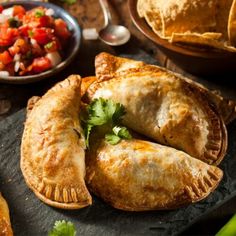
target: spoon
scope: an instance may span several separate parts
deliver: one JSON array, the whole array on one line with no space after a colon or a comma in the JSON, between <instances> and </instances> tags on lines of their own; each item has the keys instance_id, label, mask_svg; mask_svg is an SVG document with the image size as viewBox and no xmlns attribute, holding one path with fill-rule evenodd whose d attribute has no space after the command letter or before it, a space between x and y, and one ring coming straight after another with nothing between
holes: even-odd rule
<instances>
[{"instance_id":1,"label":"spoon","mask_svg":"<svg viewBox=\"0 0 236 236\"><path fill-rule=\"evenodd\" d=\"M112 19L108 4L107 0L99 0L101 6L103 11L105 24L104 23L104 28L99 31L98 34L100 40L101 40L105 43L112 46L117 46L125 44L130 38L130 31L125 27L120 25L116 25L112 24Z\"/></svg>"}]
</instances>

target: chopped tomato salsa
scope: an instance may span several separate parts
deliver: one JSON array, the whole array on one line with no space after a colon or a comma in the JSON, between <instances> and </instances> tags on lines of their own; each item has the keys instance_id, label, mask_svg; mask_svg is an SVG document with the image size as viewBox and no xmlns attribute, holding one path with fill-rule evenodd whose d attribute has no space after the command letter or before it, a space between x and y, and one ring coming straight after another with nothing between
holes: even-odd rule
<instances>
[{"instance_id":1,"label":"chopped tomato salsa","mask_svg":"<svg viewBox=\"0 0 236 236\"><path fill-rule=\"evenodd\" d=\"M52 9L48 9L40 6L27 11L22 5L14 5L13 7L5 9L0 5L0 71L6 71L10 75L29 75L43 72L57 65L61 60L61 53L65 42L71 35L69 30L65 21L59 18L55 19L53 16L54 13Z\"/></svg>"}]
</instances>

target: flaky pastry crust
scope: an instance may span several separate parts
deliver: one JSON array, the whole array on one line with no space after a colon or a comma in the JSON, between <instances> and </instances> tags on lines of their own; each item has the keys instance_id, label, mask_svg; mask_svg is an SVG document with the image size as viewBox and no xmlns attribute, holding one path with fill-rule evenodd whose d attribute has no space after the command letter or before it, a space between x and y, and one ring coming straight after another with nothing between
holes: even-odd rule
<instances>
[{"instance_id":1,"label":"flaky pastry crust","mask_svg":"<svg viewBox=\"0 0 236 236\"><path fill-rule=\"evenodd\" d=\"M45 94L42 98L34 97L28 102L28 114L22 139L21 150L21 169L24 177L27 184L41 200L50 205L55 207L67 209L78 209L90 205L92 200L84 182L85 170L84 155L85 157L85 142L83 132L79 121L80 101L80 90L81 80L79 76L73 75L67 79L57 84Z\"/></svg>"},{"instance_id":2,"label":"flaky pastry crust","mask_svg":"<svg viewBox=\"0 0 236 236\"><path fill-rule=\"evenodd\" d=\"M164 210L167 209L173 209L185 205L196 202L208 196L218 185L222 177L223 173L219 168L207 164L190 156L184 152L168 147L142 140L133 139L131 140L123 140L116 145L111 145L102 140L93 143L90 149L86 154L86 179L89 189L96 195L100 197L114 207L122 210L131 211Z\"/></svg>"},{"instance_id":3,"label":"flaky pastry crust","mask_svg":"<svg viewBox=\"0 0 236 236\"><path fill-rule=\"evenodd\" d=\"M158 142L184 151L192 156L202 160L207 163L216 165L220 163L225 154L227 147L227 133L225 125L221 117L218 113L205 88L180 77L162 68L156 66L146 65L145 63L117 57L104 53L98 55L95 62L97 81L93 82L88 89L85 98L89 102L94 99L101 97L111 99L124 105L127 111L123 123L128 127Z\"/></svg>"},{"instance_id":4,"label":"flaky pastry crust","mask_svg":"<svg viewBox=\"0 0 236 236\"><path fill-rule=\"evenodd\" d=\"M8 205L7 203L1 194L0 192L0 235L3 236L13 236L13 232L11 226L9 211Z\"/></svg>"}]
</instances>

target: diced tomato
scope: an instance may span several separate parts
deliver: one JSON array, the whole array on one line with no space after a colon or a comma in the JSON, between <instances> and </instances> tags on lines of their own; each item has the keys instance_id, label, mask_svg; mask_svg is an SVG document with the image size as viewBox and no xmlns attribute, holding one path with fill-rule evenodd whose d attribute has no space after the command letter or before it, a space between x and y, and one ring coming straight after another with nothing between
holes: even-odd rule
<instances>
[{"instance_id":1,"label":"diced tomato","mask_svg":"<svg viewBox=\"0 0 236 236\"><path fill-rule=\"evenodd\" d=\"M52 65L49 59L45 57L39 57L41 58L36 58L33 60L32 67L33 72L38 73L45 71L51 68L52 66Z\"/></svg>"},{"instance_id":2,"label":"diced tomato","mask_svg":"<svg viewBox=\"0 0 236 236\"><path fill-rule=\"evenodd\" d=\"M9 53L8 51L4 51L3 53L0 53L0 62L1 62L5 65L6 65L12 62L13 60L13 59Z\"/></svg>"},{"instance_id":3,"label":"diced tomato","mask_svg":"<svg viewBox=\"0 0 236 236\"><path fill-rule=\"evenodd\" d=\"M23 25L19 27L18 30L20 35L25 37L29 37L29 32L33 29L27 25Z\"/></svg>"},{"instance_id":4,"label":"diced tomato","mask_svg":"<svg viewBox=\"0 0 236 236\"><path fill-rule=\"evenodd\" d=\"M13 8L13 16L18 16L19 19L23 19L24 14L25 16L26 10L24 9L25 8L19 5L14 5Z\"/></svg>"},{"instance_id":5,"label":"diced tomato","mask_svg":"<svg viewBox=\"0 0 236 236\"><path fill-rule=\"evenodd\" d=\"M53 25L53 21L54 21L52 17L44 15L45 16L39 17L38 21L39 19L39 27L51 27Z\"/></svg>"},{"instance_id":6,"label":"diced tomato","mask_svg":"<svg viewBox=\"0 0 236 236\"><path fill-rule=\"evenodd\" d=\"M39 44L37 42L31 45L32 47L32 55L35 57L40 57L45 55L45 51L41 48Z\"/></svg>"},{"instance_id":7,"label":"diced tomato","mask_svg":"<svg viewBox=\"0 0 236 236\"><path fill-rule=\"evenodd\" d=\"M5 65L0 61L0 71L4 70Z\"/></svg>"},{"instance_id":8,"label":"diced tomato","mask_svg":"<svg viewBox=\"0 0 236 236\"><path fill-rule=\"evenodd\" d=\"M26 24L32 28L47 27L53 27L54 23L54 19L50 16L45 15L45 8L41 7L37 7L26 13L23 19L23 23L24 25Z\"/></svg>"},{"instance_id":9,"label":"diced tomato","mask_svg":"<svg viewBox=\"0 0 236 236\"><path fill-rule=\"evenodd\" d=\"M15 40L18 35L18 30L15 28L9 28L1 25L0 28L0 46L10 46Z\"/></svg>"},{"instance_id":10,"label":"diced tomato","mask_svg":"<svg viewBox=\"0 0 236 236\"><path fill-rule=\"evenodd\" d=\"M13 43L16 38L18 34L18 33L17 29L13 28L9 28L4 25L1 25L0 28L0 46L4 47L5 46L9 46Z\"/></svg>"},{"instance_id":11,"label":"diced tomato","mask_svg":"<svg viewBox=\"0 0 236 236\"><path fill-rule=\"evenodd\" d=\"M60 19L55 19L55 34L60 38L64 40L69 38L71 34L70 33L70 32L67 27L67 25L64 20Z\"/></svg>"},{"instance_id":12,"label":"diced tomato","mask_svg":"<svg viewBox=\"0 0 236 236\"><path fill-rule=\"evenodd\" d=\"M51 41L53 38L53 29L47 28L36 28L32 29L32 38L36 40L40 45L44 45Z\"/></svg>"},{"instance_id":13,"label":"diced tomato","mask_svg":"<svg viewBox=\"0 0 236 236\"><path fill-rule=\"evenodd\" d=\"M17 39L13 46L12 45L9 49L10 54L13 56L16 54L20 53L25 54L29 51L30 51L30 46L28 42L24 39L22 38L18 38L20 39Z\"/></svg>"},{"instance_id":14,"label":"diced tomato","mask_svg":"<svg viewBox=\"0 0 236 236\"><path fill-rule=\"evenodd\" d=\"M2 5L0 5L0 12L1 14L4 9Z\"/></svg>"}]
</instances>

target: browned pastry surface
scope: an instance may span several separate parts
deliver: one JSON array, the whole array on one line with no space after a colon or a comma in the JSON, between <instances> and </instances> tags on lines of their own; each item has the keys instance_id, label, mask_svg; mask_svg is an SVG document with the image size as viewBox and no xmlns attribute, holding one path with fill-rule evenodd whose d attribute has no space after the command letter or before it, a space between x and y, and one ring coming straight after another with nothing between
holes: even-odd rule
<instances>
[{"instance_id":1,"label":"browned pastry surface","mask_svg":"<svg viewBox=\"0 0 236 236\"><path fill-rule=\"evenodd\" d=\"M9 213L9 209L7 203L1 194L0 192L0 236L12 236L13 234L13 232L11 226L10 218Z\"/></svg>"},{"instance_id":2,"label":"browned pastry surface","mask_svg":"<svg viewBox=\"0 0 236 236\"><path fill-rule=\"evenodd\" d=\"M89 205L93 202L84 182L85 170L84 155L85 157L85 142L82 129L80 125L79 117L80 105L80 90L81 80L79 76L72 75L67 79L57 84L51 89L40 99L36 97L29 101L28 114L23 135L21 149L21 169L27 184L42 201L52 206L68 209L78 209Z\"/></svg>"},{"instance_id":3,"label":"browned pastry surface","mask_svg":"<svg viewBox=\"0 0 236 236\"><path fill-rule=\"evenodd\" d=\"M88 101L101 97L111 99L124 105L127 112L124 118L124 124L128 127L160 143L185 151L190 155L211 164L219 164L225 154L227 146L227 132L223 121L220 115L216 111L211 102L205 88L199 86L195 83L191 83L181 77L162 68L156 66L146 65L145 63L112 56L106 53L103 53L97 56L95 63L97 80L88 88L86 96Z\"/></svg>"},{"instance_id":4,"label":"browned pastry surface","mask_svg":"<svg viewBox=\"0 0 236 236\"><path fill-rule=\"evenodd\" d=\"M116 208L129 211L140 211L151 210L170 209L198 201L204 198L217 187L223 175L222 171L218 168L191 157L187 154L172 148L141 140L134 139L130 140L124 140L116 145L112 145L100 140L92 143L90 150L86 154L86 176L87 183L91 191Z\"/></svg>"}]
</instances>

